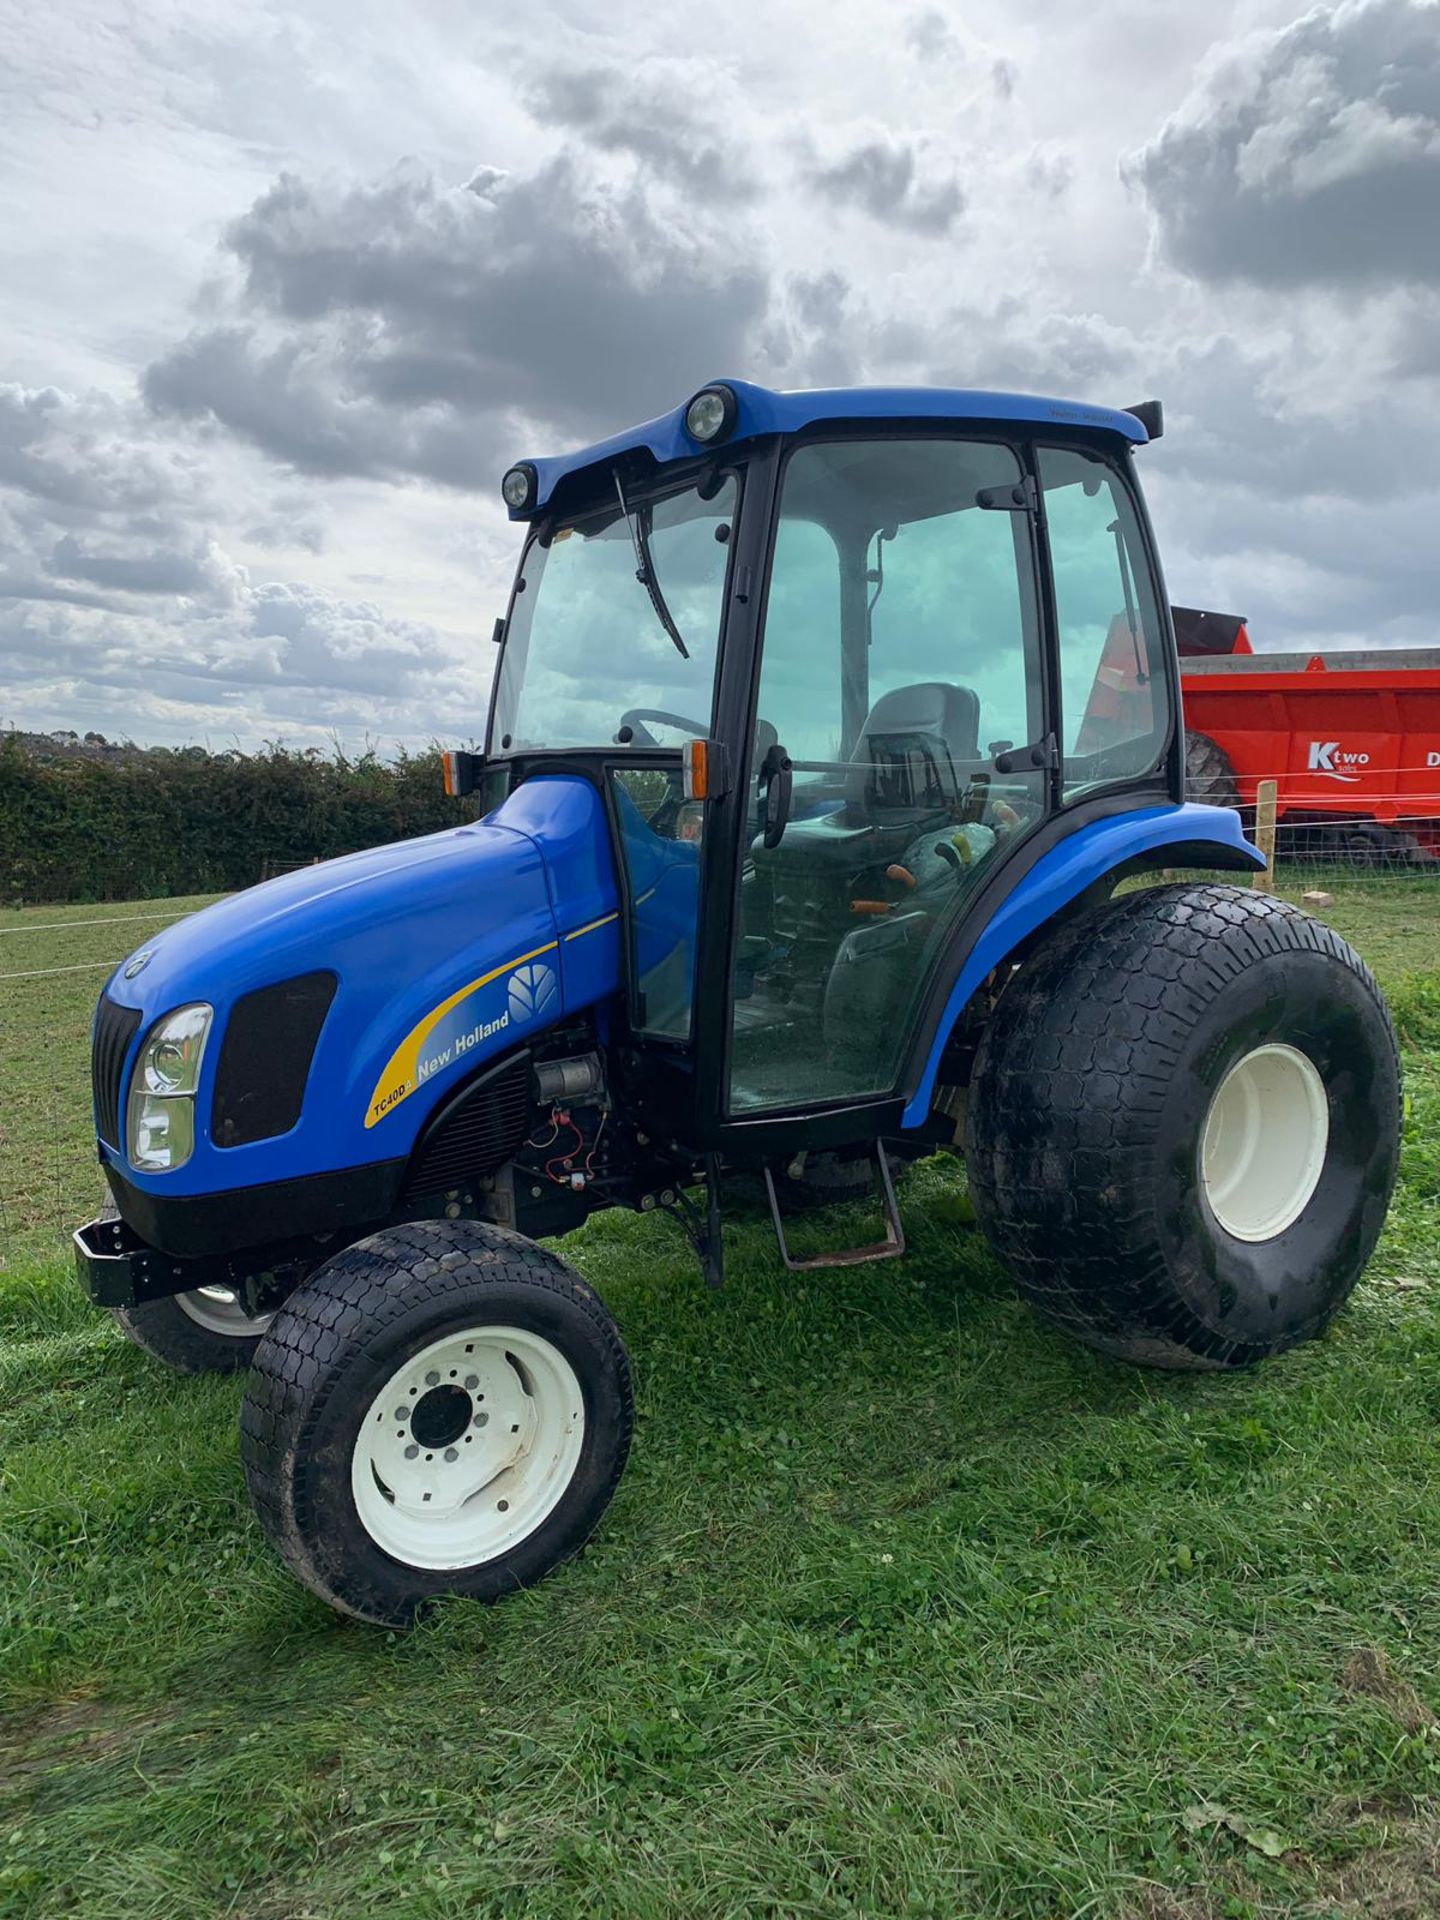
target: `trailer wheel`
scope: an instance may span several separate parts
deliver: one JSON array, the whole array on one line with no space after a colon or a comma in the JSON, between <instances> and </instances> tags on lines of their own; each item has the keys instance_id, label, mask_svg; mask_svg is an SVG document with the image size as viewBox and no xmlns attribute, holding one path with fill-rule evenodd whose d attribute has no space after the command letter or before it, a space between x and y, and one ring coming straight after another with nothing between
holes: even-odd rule
<instances>
[{"instance_id":1,"label":"trailer wheel","mask_svg":"<svg viewBox=\"0 0 1440 1920\"><path fill-rule=\"evenodd\" d=\"M1320 1333L1348 1297L1379 1236L1396 1175L1401 1112L1398 1052L1387 1008L1367 967L1337 934L1282 901L1229 886L1160 887L1130 895L1077 923L1020 970L980 1041L969 1111L967 1151L978 1220L1028 1300L1080 1340L1116 1357L1163 1368L1242 1367Z\"/></svg>"},{"instance_id":2,"label":"trailer wheel","mask_svg":"<svg viewBox=\"0 0 1440 1920\"><path fill-rule=\"evenodd\" d=\"M249 1316L232 1289L213 1285L127 1308L112 1309L115 1320L134 1343L178 1372L192 1374L242 1371L250 1365L260 1339L268 1328L273 1315Z\"/></svg>"},{"instance_id":3,"label":"trailer wheel","mask_svg":"<svg viewBox=\"0 0 1440 1920\"><path fill-rule=\"evenodd\" d=\"M634 1416L629 1364L615 1324L595 1294L564 1260L518 1235L484 1223L437 1221L386 1229L336 1255L285 1302L259 1349L242 1409L241 1452L252 1501L269 1539L298 1578L332 1606L373 1623L403 1626L442 1594L492 1601L537 1581L585 1544L613 1494L628 1455Z\"/></svg>"},{"instance_id":4,"label":"trailer wheel","mask_svg":"<svg viewBox=\"0 0 1440 1920\"><path fill-rule=\"evenodd\" d=\"M1238 811L1240 806L1239 786L1234 766L1226 752L1211 737L1199 732L1187 730L1185 736L1185 791L1188 799Z\"/></svg>"},{"instance_id":5,"label":"trailer wheel","mask_svg":"<svg viewBox=\"0 0 1440 1920\"><path fill-rule=\"evenodd\" d=\"M1373 821L1348 824L1336 831L1341 853L1350 866L1372 870L1393 870L1426 864L1420 841L1411 833Z\"/></svg>"}]
</instances>

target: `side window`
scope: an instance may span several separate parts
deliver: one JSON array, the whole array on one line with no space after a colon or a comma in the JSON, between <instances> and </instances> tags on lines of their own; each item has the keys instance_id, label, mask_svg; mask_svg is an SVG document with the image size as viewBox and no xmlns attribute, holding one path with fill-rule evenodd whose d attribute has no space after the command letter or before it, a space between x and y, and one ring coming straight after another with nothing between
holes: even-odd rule
<instances>
[{"instance_id":1,"label":"side window","mask_svg":"<svg viewBox=\"0 0 1440 1920\"><path fill-rule=\"evenodd\" d=\"M976 510L967 498L962 511L942 512L885 530L870 550L876 563L869 571L871 618L869 692L872 706L882 695L914 683L957 682L968 688L976 698L975 750L985 755L1038 738L1042 729L1039 679L1028 670L1029 580L1017 563L1016 534L1024 528L1023 516ZM998 448L972 454L978 469L975 486L1014 483L1014 457Z\"/></svg>"},{"instance_id":2,"label":"side window","mask_svg":"<svg viewBox=\"0 0 1440 1920\"><path fill-rule=\"evenodd\" d=\"M778 526L767 613L767 631L784 638L767 650L764 699L760 717L764 742L779 737L794 758L803 762L834 761L842 756L840 561L835 537L817 521L784 514Z\"/></svg>"},{"instance_id":3,"label":"side window","mask_svg":"<svg viewBox=\"0 0 1440 1920\"><path fill-rule=\"evenodd\" d=\"M1165 748L1169 709L1165 649L1144 542L1129 493L1105 460L1077 450L1040 449L1038 456L1058 614L1064 795L1068 799L1098 785L1142 775L1156 766Z\"/></svg>"},{"instance_id":4,"label":"side window","mask_svg":"<svg viewBox=\"0 0 1440 1920\"><path fill-rule=\"evenodd\" d=\"M636 995L635 1020L643 1030L682 1040L689 1037L692 1013L699 872L704 811L703 802L685 800L682 773L677 769L613 769L616 814L629 891Z\"/></svg>"}]
</instances>

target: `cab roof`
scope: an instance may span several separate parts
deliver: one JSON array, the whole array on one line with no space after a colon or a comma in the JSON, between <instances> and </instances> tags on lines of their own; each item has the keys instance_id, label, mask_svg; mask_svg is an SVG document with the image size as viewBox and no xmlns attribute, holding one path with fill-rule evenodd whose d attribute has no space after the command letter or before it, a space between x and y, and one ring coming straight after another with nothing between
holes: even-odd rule
<instances>
[{"instance_id":1,"label":"cab roof","mask_svg":"<svg viewBox=\"0 0 1440 1920\"><path fill-rule=\"evenodd\" d=\"M1032 395L954 388L880 386L781 391L738 380L706 382L707 387L727 387L737 398L737 424L722 444L729 446L760 436L794 433L817 422L942 419L1070 426L1108 433L1132 444L1145 444L1151 436L1133 412ZM691 394L680 406L654 419L566 455L528 460L538 478L532 505L510 514L512 518L527 519L550 502L560 483L583 470L617 461L628 455L648 453L657 465L700 455L712 449L691 437L684 424Z\"/></svg>"}]
</instances>

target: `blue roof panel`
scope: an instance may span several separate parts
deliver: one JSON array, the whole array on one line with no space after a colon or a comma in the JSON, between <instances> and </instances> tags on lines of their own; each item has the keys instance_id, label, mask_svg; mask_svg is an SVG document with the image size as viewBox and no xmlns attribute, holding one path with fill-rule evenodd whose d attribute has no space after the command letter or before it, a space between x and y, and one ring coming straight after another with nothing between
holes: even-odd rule
<instances>
[{"instance_id":1,"label":"blue roof panel","mask_svg":"<svg viewBox=\"0 0 1440 1920\"><path fill-rule=\"evenodd\" d=\"M738 399L738 422L726 445L765 435L793 433L818 422L886 419L999 421L1027 425L1068 425L1112 433L1129 442L1143 445L1149 436L1133 413L1033 395L933 387L865 387L778 391L734 379L704 384L729 386ZM705 449L688 435L683 424L690 396L675 410L567 455L533 460L538 475L537 506L545 506L560 481L571 474L634 451L648 450L659 463L693 457Z\"/></svg>"}]
</instances>

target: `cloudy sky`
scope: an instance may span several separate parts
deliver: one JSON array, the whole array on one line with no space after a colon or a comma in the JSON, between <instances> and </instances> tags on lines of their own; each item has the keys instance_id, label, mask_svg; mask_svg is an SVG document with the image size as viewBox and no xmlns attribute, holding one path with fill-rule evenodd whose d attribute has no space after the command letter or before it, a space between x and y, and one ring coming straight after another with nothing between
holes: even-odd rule
<instances>
[{"instance_id":1,"label":"cloudy sky","mask_svg":"<svg viewBox=\"0 0 1440 1920\"><path fill-rule=\"evenodd\" d=\"M942 0L732 0L722 13L692 0L312 0L301 6L202 0L0 0L0 724L97 730L151 742L468 738L479 726L515 539L496 502L503 467L651 415L726 372L785 386L890 379L1015 387L1119 404L1163 396L1169 433L1143 460L1174 599L1247 613L1261 645L1440 644L1440 0L1352 0L1300 11L1293 0Z\"/></svg>"}]
</instances>

